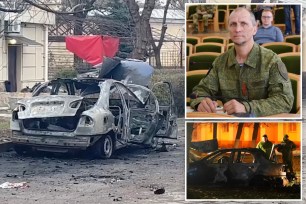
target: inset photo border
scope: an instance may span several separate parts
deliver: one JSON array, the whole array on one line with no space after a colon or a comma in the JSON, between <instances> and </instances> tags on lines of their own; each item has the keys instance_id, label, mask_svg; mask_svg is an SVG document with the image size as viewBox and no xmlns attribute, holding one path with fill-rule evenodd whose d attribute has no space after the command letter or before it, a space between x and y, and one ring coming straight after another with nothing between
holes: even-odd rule
<instances>
[{"instance_id":1,"label":"inset photo border","mask_svg":"<svg viewBox=\"0 0 306 204\"><path fill-rule=\"evenodd\" d=\"M302 122L207 122L196 121L192 122L186 122L186 187L186 201L247 200L266 201L270 200L277 201L301 201L302 197L302 140Z\"/></svg>"},{"instance_id":2,"label":"inset photo border","mask_svg":"<svg viewBox=\"0 0 306 204\"><path fill-rule=\"evenodd\" d=\"M295 10L292 8L296 6L302 11L301 4L286 4L282 3L272 4L222 4L186 3L185 8L186 22L185 29L186 33L185 48L186 74L185 83L186 89L185 106L185 118L190 119L227 119L231 120L255 118L266 119L302 119L302 42L302 37L296 26ZM253 37L260 28L264 26L260 20L260 8L264 8L265 12L269 14L269 9L273 17L272 25L282 38L282 42L255 43L251 50L244 47L242 39L246 32L245 30L239 31L230 28L229 22L231 13L239 7L244 7L256 14L256 32L250 33ZM290 6L291 33L286 33L285 12L287 6ZM238 49L247 54L245 59L239 58L236 54ZM302 13L300 13L298 26L302 27ZM271 50L276 54L272 55L267 50ZM204 98L208 100L203 102Z\"/></svg>"}]
</instances>

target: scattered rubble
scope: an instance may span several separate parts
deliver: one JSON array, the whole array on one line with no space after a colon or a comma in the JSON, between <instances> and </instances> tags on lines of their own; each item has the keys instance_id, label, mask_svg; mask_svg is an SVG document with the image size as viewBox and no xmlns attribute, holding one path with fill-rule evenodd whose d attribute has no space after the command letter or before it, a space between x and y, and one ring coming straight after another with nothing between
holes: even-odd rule
<instances>
[{"instance_id":1,"label":"scattered rubble","mask_svg":"<svg viewBox=\"0 0 306 204\"><path fill-rule=\"evenodd\" d=\"M0 188L6 189L13 188L24 188L29 187L26 182L14 183L6 182L2 184L1 183Z\"/></svg>"}]
</instances>

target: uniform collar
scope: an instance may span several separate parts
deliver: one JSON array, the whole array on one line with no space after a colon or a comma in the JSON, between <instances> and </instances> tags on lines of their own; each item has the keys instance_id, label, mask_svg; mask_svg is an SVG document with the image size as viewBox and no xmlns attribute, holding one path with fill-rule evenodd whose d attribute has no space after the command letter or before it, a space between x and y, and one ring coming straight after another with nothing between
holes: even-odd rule
<instances>
[{"instance_id":1,"label":"uniform collar","mask_svg":"<svg viewBox=\"0 0 306 204\"><path fill-rule=\"evenodd\" d=\"M258 58L259 50L259 45L256 43L255 42L248 57L244 64L250 66L248 67L256 68L256 62L259 60L255 60ZM239 64L238 63L235 56L236 55L235 50L236 49L230 49L229 52L228 67L231 67L237 64Z\"/></svg>"}]
</instances>

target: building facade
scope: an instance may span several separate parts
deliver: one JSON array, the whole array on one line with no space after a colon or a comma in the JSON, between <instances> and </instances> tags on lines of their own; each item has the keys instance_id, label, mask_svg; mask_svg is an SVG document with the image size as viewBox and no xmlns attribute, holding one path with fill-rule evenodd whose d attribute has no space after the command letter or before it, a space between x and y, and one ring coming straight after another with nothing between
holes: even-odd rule
<instances>
[{"instance_id":1,"label":"building facade","mask_svg":"<svg viewBox=\"0 0 306 204\"><path fill-rule=\"evenodd\" d=\"M19 13L5 12L1 12L0 47L1 50L0 55L0 75L1 91L5 91L14 92L19 91L27 86L32 87L35 83L49 80L48 79L48 59L47 55L48 45L48 26L55 24L55 15L53 14L34 7L30 7Z\"/></svg>"}]
</instances>

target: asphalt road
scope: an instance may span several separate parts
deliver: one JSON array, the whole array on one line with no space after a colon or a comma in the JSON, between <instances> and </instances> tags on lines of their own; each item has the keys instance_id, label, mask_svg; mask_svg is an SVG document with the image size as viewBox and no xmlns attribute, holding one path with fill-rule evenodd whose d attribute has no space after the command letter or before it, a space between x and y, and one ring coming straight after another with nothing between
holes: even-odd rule
<instances>
[{"instance_id":1,"label":"asphalt road","mask_svg":"<svg viewBox=\"0 0 306 204\"><path fill-rule=\"evenodd\" d=\"M82 155L53 155L43 154L28 156L19 156L13 151L0 153L0 185L6 182L15 183L26 182L24 188L8 189L0 189L0 203L20 204L29 203L42 203L46 204L57 203L111 203L115 202L124 203L182 203L184 200L184 158L185 146L184 119L179 119L179 135L178 140L172 140L175 144L168 146L168 151L149 149L134 145L118 151L113 158L106 160L92 160L82 157Z\"/></svg>"}]
</instances>

